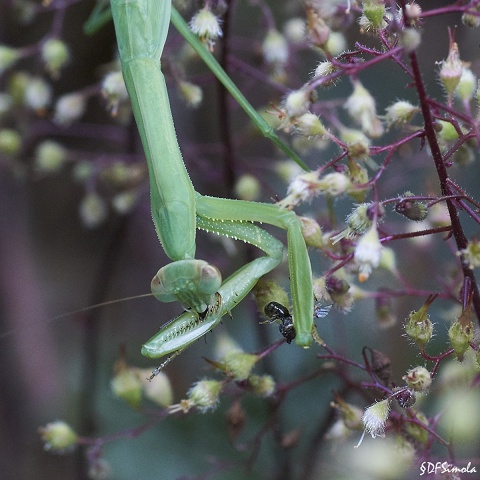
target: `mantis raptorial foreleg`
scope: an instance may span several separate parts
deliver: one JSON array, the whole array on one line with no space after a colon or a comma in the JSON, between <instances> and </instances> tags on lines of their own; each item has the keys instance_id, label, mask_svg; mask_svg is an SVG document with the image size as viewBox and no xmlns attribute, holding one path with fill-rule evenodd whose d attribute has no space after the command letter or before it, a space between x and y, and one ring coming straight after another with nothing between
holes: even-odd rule
<instances>
[{"instance_id":1,"label":"mantis raptorial foreleg","mask_svg":"<svg viewBox=\"0 0 480 480\"><path fill-rule=\"evenodd\" d=\"M152 292L162 301L178 300L188 309L184 314L167 324L142 347L142 354L151 357L159 357L180 351L210 330L249 293L259 278L275 268L282 261L283 245L269 234L250 222L267 223L287 230L289 268L296 344L308 347L312 342L313 303L311 268L299 221L294 213L274 205L207 197L195 192L185 168L177 142L164 78L160 68L160 58L166 38L170 17L171 0L112 0L111 4L124 78L148 163L150 183L152 215L155 227L163 248L173 262L160 270L152 281ZM217 269L201 260L195 260L195 232L197 228L245 241L263 250L267 255L256 259L241 268L223 282ZM220 69L217 63L210 63L210 69Z\"/></svg>"}]
</instances>

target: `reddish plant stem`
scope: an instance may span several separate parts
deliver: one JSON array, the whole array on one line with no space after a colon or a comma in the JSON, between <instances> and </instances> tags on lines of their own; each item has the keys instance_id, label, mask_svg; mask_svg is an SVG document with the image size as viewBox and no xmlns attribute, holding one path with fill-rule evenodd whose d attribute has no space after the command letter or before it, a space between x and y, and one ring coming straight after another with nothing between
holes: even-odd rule
<instances>
[{"instance_id":1,"label":"reddish plant stem","mask_svg":"<svg viewBox=\"0 0 480 480\"><path fill-rule=\"evenodd\" d=\"M425 128L425 135L431 151L440 184L442 195L448 196L452 193L448 185L449 178L436 137L433 122L433 118L430 109L416 54L412 51L409 55L413 73L421 107ZM446 203L450 216L453 236L455 240L458 251L465 249L468 242L463 229L455 202L447 198ZM461 266L464 278L470 280L471 288L473 295L473 305L477 318L480 323L480 297L477 283L473 271L469 268L469 264L464 255L460 255ZM401 6L404 8L404 1Z\"/></svg>"}]
</instances>

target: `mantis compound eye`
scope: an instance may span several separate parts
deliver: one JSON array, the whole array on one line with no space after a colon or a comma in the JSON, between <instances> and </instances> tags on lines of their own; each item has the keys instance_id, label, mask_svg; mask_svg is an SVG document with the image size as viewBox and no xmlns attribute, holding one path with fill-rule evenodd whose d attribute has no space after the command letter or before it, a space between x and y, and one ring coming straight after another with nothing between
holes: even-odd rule
<instances>
[{"instance_id":1,"label":"mantis compound eye","mask_svg":"<svg viewBox=\"0 0 480 480\"><path fill-rule=\"evenodd\" d=\"M213 294L217 292L220 287L222 283L222 277L220 272L217 267L209 264L206 264L201 267L198 283L200 291L205 294Z\"/></svg>"}]
</instances>

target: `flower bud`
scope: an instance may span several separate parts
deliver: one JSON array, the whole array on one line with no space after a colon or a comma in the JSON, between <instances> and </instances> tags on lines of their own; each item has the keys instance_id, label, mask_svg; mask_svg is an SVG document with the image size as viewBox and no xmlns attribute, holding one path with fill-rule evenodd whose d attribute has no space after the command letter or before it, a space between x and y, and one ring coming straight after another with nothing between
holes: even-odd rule
<instances>
[{"instance_id":1,"label":"flower bud","mask_svg":"<svg viewBox=\"0 0 480 480\"><path fill-rule=\"evenodd\" d=\"M408 123L413 118L414 114L418 111L418 107L414 106L409 101L400 100L387 107L386 111L385 120L388 126L389 127L393 125L400 125Z\"/></svg>"},{"instance_id":2,"label":"flower bud","mask_svg":"<svg viewBox=\"0 0 480 480\"><path fill-rule=\"evenodd\" d=\"M406 27L401 30L400 36L400 43L403 47L406 53L410 53L416 50L420 46L422 38L420 31L414 28Z\"/></svg>"},{"instance_id":3,"label":"flower bud","mask_svg":"<svg viewBox=\"0 0 480 480\"><path fill-rule=\"evenodd\" d=\"M225 372L236 380L244 380L248 378L255 364L259 361L259 356L239 351L234 351L226 354L221 363Z\"/></svg>"},{"instance_id":4,"label":"flower bud","mask_svg":"<svg viewBox=\"0 0 480 480\"><path fill-rule=\"evenodd\" d=\"M311 95L309 91L305 89L299 89L288 94L284 101L284 107L288 117L293 118L298 117L308 112L309 107L311 102Z\"/></svg>"},{"instance_id":5,"label":"flower bud","mask_svg":"<svg viewBox=\"0 0 480 480\"><path fill-rule=\"evenodd\" d=\"M355 248L354 259L358 266L359 270L358 278L360 282L366 281L369 277L373 269L377 268L380 261L383 248L378 236L376 225L373 225L359 240Z\"/></svg>"},{"instance_id":6,"label":"flower bud","mask_svg":"<svg viewBox=\"0 0 480 480\"><path fill-rule=\"evenodd\" d=\"M58 77L60 70L68 63L70 56L69 50L66 44L62 41L58 39L48 39L42 46L41 54L47 70L53 78Z\"/></svg>"},{"instance_id":7,"label":"flower bud","mask_svg":"<svg viewBox=\"0 0 480 480\"><path fill-rule=\"evenodd\" d=\"M452 94L459 83L462 74L463 66L460 57L457 43L453 42L450 46L449 53L447 59L441 62L441 67L439 73L440 79L449 97Z\"/></svg>"},{"instance_id":8,"label":"flower bud","mask_svg":"<svg viewBox=\"0 0 480 480\"><path fill-rule=\"evenodd\" d=\"M468 262L469 268L473 269L480 266L480 241L473 239L467 243L467 247L459 251L458 254L463 256L465 261Z\"/></svg>"},{"instance_id":9,"label":"flower bud","mask_svg":"<svg viewBox=\"0 0 480 480\"><path fill-rule=\"evenodd\" d=\"M285 36L288 40L294 44L301 44L305 39L306 28L304 19L297 17L289 20L285 22L283 29Z\"/></svg>"},{"instance_id":10,"label":"flower bud","mask_svg":"<svg viewBox=\"0 0 480 480\"><path fill-rule=\"evenodd\" d=\"M237 181L235 185L235 194L239 199L249 201L254 201L258 200L261 191L261 187L260 183L258 179L252 175L244 174Z\"/></svg>"},{"instance_id":11,"label":"flower bud","mask_svg":"<svg viewBox=\"0 0 480 480\"><path fill-rule=\"evenodd\" d=\"M188 392L188 398L189 406L196 406L202 414L209 410L213 410L217 407L219 400L219 396L222 389L222 382L214 380L202 380L195 383Z\"/></svg>"},{"instance_id":12,"label":"flower bud","mask_svg":"<svg viewBox=\"0 0 480 480\"><path fill-rule=\"evenodd\" d=\"M436 295L430 295L427 299L423 306L417 311L412 311L409 316L404 326L406 334L413 340L416 342L420 349L423 349L429 342L433 333L433 326L428 314L428 308L436 297Z\"/></svg>"},{"instance_id":13,"label":"flower bud","mask_svg":"<svg viewBox=\"0 0 480 480\"><path fill-rule=\"evenodd\" d=\"M22 146L22 138L20 134L16 130L10 129L2 129L0 132L0 154L8 156L13 156L17 155L20 151Z\"/></svg>"},{"instance_id":14,"label":"flower bud","mask_svg":"<svg viewBox=\"0 0 480 480\"><path fill-rule=\"evenodd\" d=\"M461 76L458 84L454 91L455 95L463 101L467 102L472 99L475 93L476 88L477 84L477 78L469 68L463 67Z\"/></svg>"},{"instance_id":15,"label":"flower bud","mask_svg":"<svg viewBox=\"0 0 480 480\"><path fill-rule=\"evenodd\" d=\"M301 223L302 229L302 234L305 241L307 247L318 248L322 248L324 245L322 231L320 226L314 219L307 217L298 217Z\"/></svg>"},{"instance_id":16,"label":"flower bud","mask_svg":"<svg viewBox=\"0 0 480 480\"><path fill-rule=\"evenodd\" d=\"M79 211L81 220L85 227L92 229L101 225L106 219L108 215L108 208L103 198L96 192L92 191L83 198L80 204Z\"/></svg>"},{"instance_id":17,"label":"flower bud","mask_svg":"<svg viewBox=\"0 0 480 480\"><path fill-rule=\"evenodd\" d=\"M319 193L318 188L318 179L319 175L318 172L307 172L299 175L293 179L287 190L287 197L279 202L278 203L279 206L284 207L294 206L300 203L311 200L315 195Z\"/></svg>"},{"instance_id":18,"label":"flower bud","mask_svg":"<svg viewBox=\"0 0 480 480\"><path fill-rule=\"evenodd\" d=\"M369 136L375 138L381 136L383 132L383 128L378 117L376 112L375 101L367 89L364 88L360 81L356 80L353 84L354 88L353 92L347 100L344 106L347 110L349 116L361 126L363 132Z\"/></svg>"},{"instance_id":19,"label":"flower bud","mask_svg":"<svg viewBox=\"0 0 480 480\"><path fill-rule=\"evenodd\" d=\"M150 377L152 369L134 369L135 372L141 383L142 389L145 396L147 398L156 404L162 407L169 407L173 402L173 392L171 383L166 373L160 371L155 377L154 381L149 381L148 378Z\"/></svg>"},{"instance_id":20,"label":"flower bud","mask_svg":"<svg viewBox=\"0 0 480 480\"><path fill-rule=\"evenodd\" d=\"M362 417L363 411L358 407L350 404L346 402L338 395L335 396L335 402L331 402L330 406L337 410L345 426L350 430L360 430L363 428Z\"/></svg>"},{"instance_id":21,"label":"flower bud","mask_svg":"<svg viewBox=\"0 0 480 480\"><path fill-rule=\"evenodd\" d=\"M70 94L66 94L59 98L55 106L54 122L67 126L73 122L78 119L84 114L86 106L86 100L84 95L77 93Z\"/></svg>"},{"instance_id":22,"label":"flower bud","mask_svg":"<svg viewBox=\"0 0 480 480\"><path fill-rule=\"evenodd\" d=\"M249 383L252 389L255 394L265 398L272 396L274 394L276 386L274 379L269 375L255 375L251 374L248 378Z\"/></svg>"},{"instance_id":23,"label":"flower bud","mask_svg":"<svg viewBox=\"0 0 480 480\"><path fill-rule=\"evenodd\" d=\"M262 45L262 51L265 62L270 65L278 66L282 66L287 63L289 54L288 44L284 36L274 28L268 29L268 31Z\"/></svg>"},{"instance_id":24,"label":"flower bud","mask_svg":"<svg viewBox=\"0 0 480 480\"><path fill-rule=\"evenodd\" d=\"M421 221L425 220L428 214L428 208L424 203L414 200L407 198L414 196L411 192L406 192L403 196L395 206L395 211L400 214L411 220L416 221Z\"/></svg>"},{"instance_id":25,"label":"flower bud","mask_svg":"<svg viewBox=\"0 0 480 480\"><path fill-rule=\"evenodd\" d=\"M361 419L364 426L365 432L370 434L372 438L381 437L385 437L385 427L390 411L389 399L385 399L385 400L375 403L366 409Z\"/></svg>"},{"instance_id":26,"label":"flower bud","mask_svg":"<svg viewBox=\"0 0 480 480\"><path fill-rule=\"evenodd\" d=\"M323 49L333 56L337 56L344 52L347 48L347 42L345 37L343 33L335 31L330 31L327 42L324 46Z\"/></svg>"},{"instance_id":27,"label":"flower bud","mask_svg":"<svg viewBox=\"0 0 480 480\"><path fill-rule=\"evenodd\" d=\"M314 72L314 77L327 77L337 71L337 69L331 62L327 61L321 61L317 66ZM335 79L331 79L333 80L325 81L318 86L325 87L329 87L334 85Z\"/></svg>"},{"instance_id":28,"label":"flower bud","mask_svg":"<svg viewBox=\"0 0 480 480\"><path fill-rule=\"evenodd\" d=\"M190 22L190 28L208 48L212 51L217 39L222 36L222 32L219 19L216 17L208 7L204 7L195 13Z\"/></svg>"},{"instance_id":29,"label":"flower bud","mask_svg":"<svg viewBox=\"0 0 480 480\"><path fill-rule=\"evenodd\" d=\"M181 95L184 100L189 107L196 108L200 105L203 99L203 93L202 88L190 82L186 81L180 81L178 87Z\"/></svg>"},{"instance_id":30,"label":"flower bud","mask_svg":"<svg viewBox=\"0 0 480 480\"><path fill-rule=\"evenodd\" d=\"M449 226L451 223L450 215L447 207L444 202L437 202L429 208L429 213L427 218L433 227L438 227Z\"/></svg>"},{"instance_id":31,"label":"flower bud","mask_svg":"<svg viewBox=\"0 0 480 480\"><path fill-rule=\"evenodd\" d=\"M417 392L424 392L428 390L431 385L432 381L431 376L429 371L424 367L419 366L412 369L408 370L406 375L402 377L402 378L407 384L411 389Z\"/></svg>"},{"instance_id":32,"label":"flower bud","mask_svg":"<svg viewBox=\"0 0 480 480\"><path fill-rule=\"evenodd\" d=\"M472 6L469 11L463 13L462 18L462 23L466 26L472 28L478 28L480 25L480 16L478 15L474 15L473 11L474 12L480 13L480 5L478 4Z\"/></svg>"},{"instance_id":33,"label":"flower bud","mask_svg":"<svg viewBox=\"0 0 480 480\"><path fill-rule=\"evenodd\" d=\"M384 27L385 6L383 1L374 0L364 1L362 5L363 13L370 23L372 28L376 31Z\"/></svg>"},{"instance_id":34,"label":"flower bud","mask_svg":"<svg viewBox=\"0 0 480 480\"><path fill-rule=\"evenodd\" d=\"M63 146L58 143L51 140L45 140L36 147L35 154L35 168L37 172L49 174L58 172L65 164L68 160L67 151Z\"/></svg>"},{"instance_id":35,"label":"flower bud","mask_svg":"<svg viewBox=\"0 0 480 480\"><path fill-rule=\"evenodd\" d=\"M459 135L456 129L452 123L442 120L438 120L437 122L441 129L437 132L437 136L442 140L448 142L457 140Z\"/></svg>"},{"instance_id":36,"label":"flower bud","mask_svg":"<svg viewBox=\"0 0 480 480\"><path fill-rule=\"evenodd\" d=\"M131 212L137 204L138 196L135 191L128 190L128 191L121 192L113 196L112 201L112 207L114 211L121 215L125 215Z\"/></svg>"},{"instance_id":37,"label":"flower bud","mask_svg":"<svg viewBox=\"0 0 480 480\"><path fill-rule=\"evenodd\" d=\"M340 136L342 140L346 143L348 150L348 157L353 159L364 158L368 156L370 151L370 145L371 143L369 139L362 131L353 129L345 128L341 128L340 132Z\"/></svg>"},{"instance_id":38,"label":"flower bud","mask_svg":"<svg viewBox=\"0 0 480 480\"><path fill-rule=\"evenodd\" d=\"M108 73L104 78L101 89L103 97L107 99L108 108L111 112L113 116L117 115L119 104L125 101L128 99L128 95L121 70Z\"/></svg>"},{"instance_id":39,"label":"flower bud","mask_svg":"<svg viewBox=\"0 0 480 480\"><path fill-rule=\"evenodd\" d=\"M142 397L142 383L136 369L124 365L123 367L118 369L111 381L111 388L114 395L128 403L132 408L137 409L140 405Z\"/></svg>"},{"instance_id":40,"label":"flower bud","mask_svg":"<svg viewBox=\"0 0 480 480\"><path fill-rule=\"evenodd\" d=\"M45 82L44 80L38 77L34 77L36 78L29 79L26 85L24 95L24 102L27 107L31 109L40 113L43 113L46 108L50 105L52 97L52 91L50 85Z\"/></svg>"},{"instance_id":41,"label":"flower bud","mask_svg":"<svg viewBox=\"0 0 480 480\"><path fill-rule=\"evenodd\" d=\"M463 361L465 352L470 348L470 343L473 341L475 332L473 323L471 319L471 312L470 305L468 305L457 320L450 326L448 333L450 341L458 360Z\"/></svg>"},{"instance_id":42,"label":"flower bud","mask_svg":"<svg viewBox=\"0 0 480 480\"><path fill-rule=\"evenodd\" d=\"M300 116L295 119L294 123L296 132L301 135L310 136L321 136L325 135L327 131L325 127L317 115L307 112Z\"/></svg>"},{"instance_id":43,"label":"flower bud","mask_svg":"<svg viewBox=\"0 0 480 480\"><path fill-rule=\"evenodd\" d=\"M471 147L464 143L457 149L453 155L452 159L455 164L462 167L465 167L471 164L475 161L476 157L475 151Z\"/></svg>"},{"instance_id":44,"label":"flower bud","mask_svg":"<svg viewBox=\"0 0 480 480\"><path fill-rule=\"evenodd\" d=\"M66 422L59 420L49 423L44 427L40 427L38 431L44 444L45 449L59 454L68 452L74 449L76 445L78 437L76 433Z\"/></svg>"}]
</instances>

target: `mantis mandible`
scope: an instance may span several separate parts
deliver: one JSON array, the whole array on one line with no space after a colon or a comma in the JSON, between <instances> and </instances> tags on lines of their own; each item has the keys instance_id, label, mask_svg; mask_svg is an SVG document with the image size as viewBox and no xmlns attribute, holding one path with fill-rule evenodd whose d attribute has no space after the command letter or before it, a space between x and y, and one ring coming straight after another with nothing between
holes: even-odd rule
<instances>
[{"instance_id":1,"label":"mantis mandible","mask_svg":"<svg viewBox=\"0 0 480 480\"><path fill-rule=\"evenodd\" d=\"M288 260L296 344L306 348L312 343L313 310L314 304L311 267L299 220L293 211L283 209L276 205L203 196L195 191L187 173L177 141L164 77L160 67L160 59L166 39L171 16L171 0L110 0L123 74L147 160L149 172L152 216L157 234L165 252L172 262L159 270L152 280L152 292L157 299L164 302L179 301L187 311L163 326L142 348L142 354L151 358L173 355L154 371L151 378L175 356L190 344L212 329L251 291L258 279L279 265L283 257L283 244L252 222L266 223L287 230ZM195 259L196 228L247 242L264 251L266 255L258 258L245 265L223 282L218 268L202 260Z\"/></svg>"}]
</instances>

